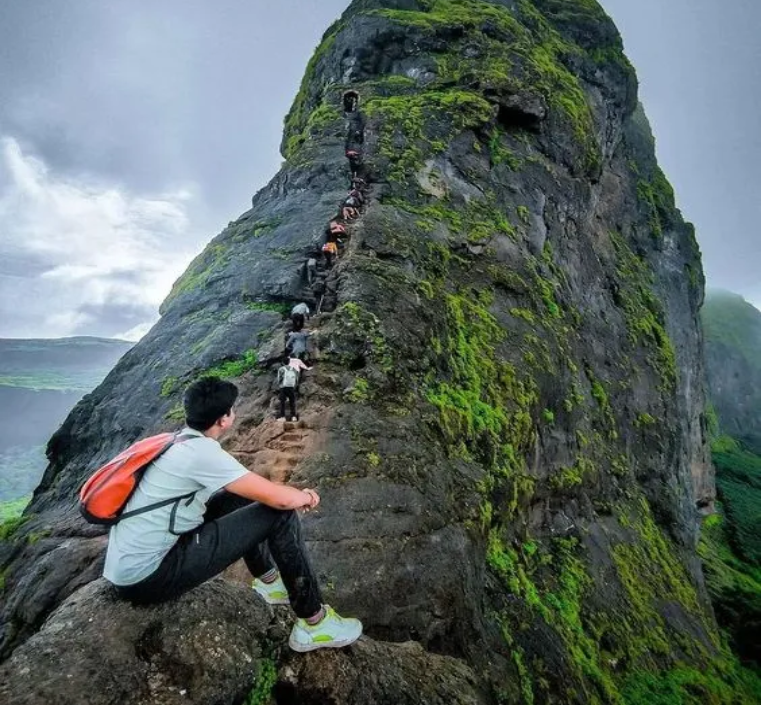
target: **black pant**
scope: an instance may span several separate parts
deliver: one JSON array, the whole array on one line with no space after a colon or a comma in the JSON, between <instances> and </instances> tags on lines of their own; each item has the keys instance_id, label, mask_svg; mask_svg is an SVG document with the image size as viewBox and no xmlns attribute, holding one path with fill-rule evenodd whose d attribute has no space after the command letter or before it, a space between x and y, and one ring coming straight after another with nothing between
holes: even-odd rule
<instances>
[{"instance_id":1,"label":"black pant","mask_svg":"<svg viewBox=\"0 0 761 705\"><path fill-rule=\"evenodd\" d=\"M292 330L297 332L302 330L304 326L305 322L305 318L304 314L296 313L291 314Z\"/></svg>"},{"instance_id":2,"label":"black pant","mask_svg":"<svg viewBox=\"0 0 761 705\"><path fill-rule=\"evenodd\" d=\"M295 511L280 511L222 490L210 499L202 525L180 537L155 572L137 584L116 588L120 596L138 604L157 603L172 599L212 578L243 557L252 576L261 576L277 566L287 589L292 607L297 616L304 618L315 615L321 608L322 598L316 577L311 567L302 535L300 519Z\"/></svg>"},{"instance_id":3,"label":"black pant","mask_svg":"<svg viewBox=\"0 0 761 705\"><path fill-rule=\"evenodd\" d=\"M280 410L279 417L285 417L285 408L286 398L288 399L290 408L290 417L296 417L295 392L295 388L291 387L283 387L279 389Z\"/></svg>"}]
</instances>

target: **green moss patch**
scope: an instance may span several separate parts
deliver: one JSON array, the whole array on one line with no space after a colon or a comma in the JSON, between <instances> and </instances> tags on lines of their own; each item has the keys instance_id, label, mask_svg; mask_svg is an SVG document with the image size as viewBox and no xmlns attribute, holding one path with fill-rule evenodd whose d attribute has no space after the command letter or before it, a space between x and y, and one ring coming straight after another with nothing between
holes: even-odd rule
<instances>
[{"instance_id":1,"label":"green moss patch","mask_svg":"<svg viewBox=\"0 0 761 705\"><path fill-rule=\"evenodd\" d=\"M616 302L623 311L629 332L629 339L632 344L643 346L650 351L648 359L653 369L660 374L663 391L672 391L676 385L677 375L675 350L666 329L663 308L652 291L653 274L647 264L632 252L622 236L616 233L609 233L616 255L616 269L619 287L615 295Z\"/></svg>"},{"instance_id":2,"label":"green moss patch","mask_svg":"<svg viewBox=\"0 0 761 705\"><path fill-rule=\"evenodd\" d=\"M428 156L445 151L453 137L469 128L476 128L489 123L494 118L493 106L478 93L457 89L441 91L427 91L417 94L386 97L377 96L369 98L364 106L365 115L377 122L379 133L378 154L390 162L388 178L393 181L406 182L410 176L419 170Z\"/></svg>"},{"instance_id":3,"label":"green moss patch","mask_svg":"<svg viewBox=\"0 0 761 705\"><path fill-rule=\"evenodd\" d=\"M585 155L585 167L597 166L601 160L595 135L591 111L579 79L564 65L563 57L583 54L580 48L562 37L532 3L520 0L518 17L504 7L485 2L473 2L469 0L427 0L423 5L425 11L377 10L378 14L422 31L435 33L445 28L458 27L465 29L465 37L451 47L450 51L437 57L439 82L444 85L455 83L463 85L477 84L485 88L500 89L513 93L524 90L541 93L549 105L568 121ZM478 45L478 52L462 52L465 45L471 48Z\"/></svg>"}]
</instances>

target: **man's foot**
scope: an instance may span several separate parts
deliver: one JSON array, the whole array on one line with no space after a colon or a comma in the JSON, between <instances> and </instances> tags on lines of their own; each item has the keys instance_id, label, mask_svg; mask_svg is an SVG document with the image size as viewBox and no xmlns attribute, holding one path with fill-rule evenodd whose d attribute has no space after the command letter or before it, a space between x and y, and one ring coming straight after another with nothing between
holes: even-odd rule
<instances>
[{"instance_id":1,"label":"man's foot","mask_svg":"<svg viewBox=\"0 0 761 705\"><path fill-rule=\"evenodd\" d=\"M362 624L358 619L341 617L328 605L324 605L325 615L321 621L314 625L310 625L305 619L298 618L292 629L289 640L290 649L303 653L322 648L338 648L350 645L359 639L362 633Z\"/></svg>"},{"instance_id":2,"label":"man's foot","mask_svg":"<svg viewBox=\"0 0 761 705\"><path fill-rule=\"evenodd\" d=\"M266 601L269 605L286 605L290 604L288 594L284 584L279 574L275 581L268 583L255 578L252 583L252 589Z\"/></svg>"}]
</instances>

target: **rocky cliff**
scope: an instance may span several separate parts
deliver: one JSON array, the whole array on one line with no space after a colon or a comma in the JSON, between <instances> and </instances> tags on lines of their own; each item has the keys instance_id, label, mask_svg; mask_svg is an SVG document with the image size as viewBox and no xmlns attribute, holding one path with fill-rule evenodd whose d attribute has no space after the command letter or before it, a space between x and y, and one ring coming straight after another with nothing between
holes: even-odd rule
<instances>
[{"instance_id":1,"label":"rocky cliff","mask_svg":"<svg viewBox=\"0 0 761 705\"><path fill-rule=\"evenodd\" d=\"M675 208L672 189L655 161L653 139L637 99L637 83L615 27L594 0L356 0L322 38L285 125L283 170L253 199L252 208L217 236L173 288L155 328L74 411L48 445L50 464L23 523L0 552L5 574L3 653L7 656L35 632L56 605L97 573L103 541L77 518L73 495L88 471L141 434L175 426L182 385L208 371L234 377L242 390L239 423L225 446L254 469L273 478L320 487L321 510L304 518L309 544L330 602L363 619L369 638L394 642L414 641L429 652L466 662L491 703L651 703L656 694L675 693L685 702L731 702L733 673L718 637L695 553L698 510L713 502L713 483L706 449L701 335L697 320L704 280L694 233ZM274 422L272 361L283 348L283 311L302 299L321 309L310 322L315 368L303 384L298 424ZM346 244L332 269L319 268L310 288L303 268L349 187L346 150L367 187L360 218L348 222ZM282 666L276 675L278 702L312 702L293 680L294 668ZM425 702L425 698L384 692L375 702ZM327 672L343 673L347 662L323 660ZM322 702L361 702L333 693Z\"/></svg>"}]
</instances>

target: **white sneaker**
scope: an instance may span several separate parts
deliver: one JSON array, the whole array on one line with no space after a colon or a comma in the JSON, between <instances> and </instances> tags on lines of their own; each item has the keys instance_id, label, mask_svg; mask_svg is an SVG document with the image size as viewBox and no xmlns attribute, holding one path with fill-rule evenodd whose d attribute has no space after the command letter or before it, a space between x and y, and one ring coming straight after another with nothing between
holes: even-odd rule
<instances>
[{"instance_id":1,"label":"white sneaker","mask_svg":"<svg viewBox=\"0 0 761 705\"><path fill-rule=\"evenodd\" d=\"M325 615L321 621L314 625L310 625L304 619L298 618L292 629L289 640L290 649L303 653L322 648L338 648L350 645L362 635L362 624L358 619L341 617L328 605L324 605Z\"/></svg>"},{"instance_id":2,"label":"white sneaker","mask_svg":"<svg viewBox=\"0 0 761 705\"><path fill-rule=\"evenodd\" d=\"M285 586L279 574L273 583L266 583L261 580L255 578L252 582L252 588L258 594L270 605L286 605L290 604L288 594Z\"/></svg>"}]
</instances>

